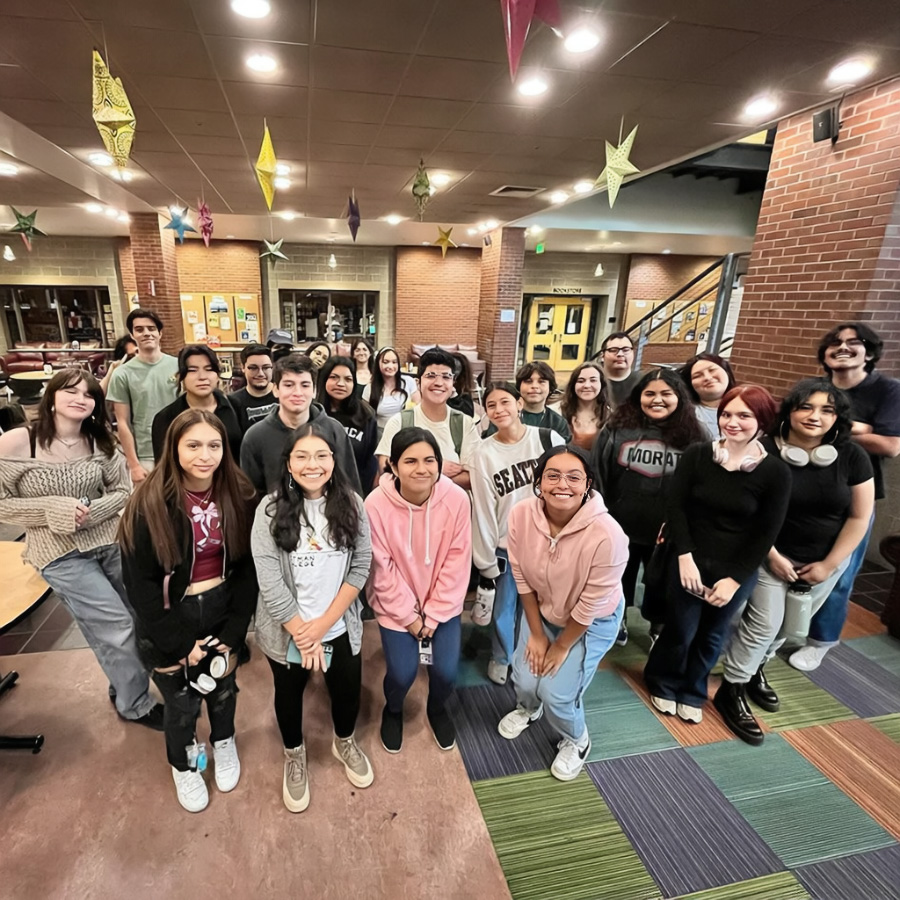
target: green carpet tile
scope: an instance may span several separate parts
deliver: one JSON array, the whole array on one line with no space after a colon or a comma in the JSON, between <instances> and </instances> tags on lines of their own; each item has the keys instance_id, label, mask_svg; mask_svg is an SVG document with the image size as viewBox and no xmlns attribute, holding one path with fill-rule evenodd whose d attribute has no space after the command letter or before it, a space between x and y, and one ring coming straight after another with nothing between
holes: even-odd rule
<instances>
[{"instance_id":1,"label":"green carpet tile","mask_svg":"<svg viewBox=\"0 0 900 900\"><path fill-rule=\"evenodd\" d=\"M896 742L900 744L900 713L867 719L867 721L873 726Z\"/></svg>"},{"instance_id":2,"label":"green carpet tile","mask_svg":"<svg viewBox=\"0 0 900 900\"><path fill-rule=\"evenodd\" d=\"M634 708L636 706L646 707L641 699L630 686L616 671L608 669L602 669L597 671L589 686L583 695L583 703L586 710L599 710L608 711Z\"/></svg>"},{"instance_id":3,"label":"green carpet tile","mask_svg":"<svg viewBox=\"0 0 900 900\"><path fill-rule=\"evenodd\" d=\"M886 634L879 634L849 640L844 642L850 647L883 667L896 676L900 677L900 641Z\"/></svg>"},{"instance_id":4,"label":"green carpet tile","mask_svg":"<svg viewBox=\"0 0 900 900\"><path fill-rule=\"evenodd\" d=\"M768 735L762 748L731 742L688 748L687 752L700 765L726 797L789 868L887 846L895 840L855 803L778 735Z\"/></svg>"},{"instance_id":5,"label":"green carpet tile","mask_svg":"<svg viewBox=\"0 0 900 900\"><path fill-rule=\"evenodd\" d=\"M546 771L476 782L473 787L514 900L655 900L661 893L586 773L571 782L561 783Z\"/></svg>"},{"instance_id":6,"label":"green carpet tile","mask_svg":"<svg viewBox=\"0 0 900 900\"><path fill-rule=\"evenodd\" d=\"M854 713L824 690L816 685L803 673L793 668L779 657L766 664L766 675L781 699L781 709L776 713L766 712L754 707L754 713L764 720L767 725L775 731L827 724L857 717Z\"/></svg>"},{"instance_id":7,"label":"green carpet tile","mask_svg":"<svg viewBox=\"0 0 900 900\"><path fill-rule=\"evenodd\" d=\"M783 872L682 896L675 900L811 900L810 895L790 872Z\"/></svg>"}]
</instances>

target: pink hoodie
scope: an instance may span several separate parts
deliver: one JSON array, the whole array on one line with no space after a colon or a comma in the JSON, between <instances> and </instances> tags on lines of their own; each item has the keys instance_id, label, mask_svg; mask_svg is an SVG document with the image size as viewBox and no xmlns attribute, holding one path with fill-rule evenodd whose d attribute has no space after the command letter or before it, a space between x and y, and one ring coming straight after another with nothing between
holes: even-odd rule
<instances>
[{"instance_id":1,"label":"pink hoodie","mask_svg":"<svg viewBox=\"0 0 900 900\"><path fill-rule=\"evenodd\" d=\"M369 599L381 626L403 632L416 618L418 605L425 617L426 627L433 628L461 613L469 582L472 548L470 503L466 492L444 475L439 478L428 501L420 507L410 504L399 495L390 472L381 476L378 487L364 500L370 524L373 560L369 585L372 591Z\"/></svg>"},{"instance_id":2,"label":"pink hoodie","mask_svg":"<svg viewBox=\"0 0 900 900\"><path fill-rule=\"evenodd\" d=\"M541 614L551 624L564 628L570 618L587 627L596 619L612 615L623 596L621 578L628 560L628 539L620 526L608 512L599 494L595 492L555 538L551 538L542 500L536 497L527 498L513 506L508 519L508 549L510 562L519 593L536 593Z\"/></svg>"}]
</instances>

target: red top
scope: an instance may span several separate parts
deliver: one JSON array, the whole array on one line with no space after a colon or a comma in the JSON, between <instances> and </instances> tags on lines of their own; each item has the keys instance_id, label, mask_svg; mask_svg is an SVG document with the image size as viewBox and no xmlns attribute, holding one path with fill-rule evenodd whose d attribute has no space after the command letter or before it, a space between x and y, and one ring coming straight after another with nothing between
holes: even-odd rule
<instances>
[{"instance_id":1,"label":"red top","mask_svg":"<svg viewBox=\"0 0 900 900\"><path fill-rule=\"evenodd\" d=\"M194 558L191 574L191 583L222 577L224 568L224 542L218 506L212 498L211 490L203 494L184 491L185 508L192 525Z\"/></svg>"}]
</instances>

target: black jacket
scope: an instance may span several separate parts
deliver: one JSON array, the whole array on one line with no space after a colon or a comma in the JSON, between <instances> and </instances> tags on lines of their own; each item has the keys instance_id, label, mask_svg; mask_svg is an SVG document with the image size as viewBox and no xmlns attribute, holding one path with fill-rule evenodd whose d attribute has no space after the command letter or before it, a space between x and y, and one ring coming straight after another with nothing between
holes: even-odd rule
<instances>
[{"instance_id":1,"label":"black jacket","mask_svg":"<svg viewBox=\"0 0 900 900\"><path fill-rule=\"evenodd\" d=\"M169 515L181 537L182 561L168 574L159 563L155 554L148 525L142 516L138 518L133 551L122 550L123 578L129 601L135 613L137 630L140 637L148 639L174 665L192 650L196 640L206 636L194 634L181 617L181 602L189 585L193 560L192 531L187 515L182 509L170 510ZM258 585L254 563L250 550L238 560L233 559L225 546L225 574L229 586L232 606L225 625L216 636L227 646L235 647L244 640L258 597ZM253 519L252 502L248 511L249 521Z\"/></svg>"},{"instance_id":2,"label":"black jacket","mask_svg":"<svg viewBox=\"0 0 900 900\"><path fill-rule=\"evenodd\" d=\"M189 408L186 394L182 393L176 400L158 412L153 419L151 433L154 461L159 462L162 454L167 430L176 417ZM213 394L216 400L215 414L224 425L234 462L240 465L240 451L243 434L237 414L227 398L222 392L215 390Z\"/></svg>"}]
</instances>

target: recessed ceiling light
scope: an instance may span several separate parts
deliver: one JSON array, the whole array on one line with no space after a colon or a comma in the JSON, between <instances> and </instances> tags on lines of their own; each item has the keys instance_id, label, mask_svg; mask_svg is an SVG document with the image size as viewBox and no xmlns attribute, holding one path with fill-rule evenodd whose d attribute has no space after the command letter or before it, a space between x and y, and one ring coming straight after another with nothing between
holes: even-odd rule
<instances>
[{"instance_id":1,"label":"recessed ceiling light","mask_svg":"<svg viewBox=\"0 0 900 900\"><path fill-rule=\"evenodd\" d=\"M0 163L0 175L9 176L13 176L17 175L19 171L18 167L12 164L8 163Z\"/></svg>"},{"instance_id":2,"label":"recessed ceiling light","mask_svg":"<svg viewBox=\"0 0 900 900\"><path fill-rule=\"evenodd\" d=\"M517 88L518 92L524 96L538 96L546 92L549 86L547 81L541 76L536 75L527 78L518 84Z\"/></svg>"},{"instance_id":3,"label":"recessed ceiling light","mask_svg":"<svg viewBox=\"0 0 900 900\"><path fill-rule=\"evenodd\" d=\"M126 213L121 213L118 217L118 221L124 223L130 222L130 216Z\"/></svg>"},{"instance_id":4,"label":"recessed ceiling light","mask_svg":"<svg viewBox=\"0 0 900 900\"><path fill-rule=\"evenodd\" d=\"M439 172L433 174L429 173L429 179L433 185L440 187L444 186L452 180L450 174Z\"/></svg>"},{"instance_id":5,"label":"recessed ceiling light","mask_svg":"<svg viewBox=\"0 0 900 900\"><path fill-rule=\"evenodd\" d=\"M470 228L468 229L467 230L467 234L471 236L473 236L477 234L479 229L475 228Z\"/></svg>"},{"instance_id":6,"label":"recessed ceiling light","mask_svg":"<svg viewBox=\"0 0 900 900\"><path fill-rule=\"evenodd\" d=\"M110 207L105 210L106 216L113 218L117 218L119 215L119 211L114 209Z\"/></svg>"},{"instance_id":7,"label":"recessed ceiling light","mask_svg":"<svg viewBox=\"0 0 900 900\"><path fill-rule=\"evenodd\" d=\"M774 113L778 108L778 103L772 96L766 95L762 95L748 102L744 108L744 115L748 118L756 120L761 119L765 119Z\"/></svg>"},{"instance_id":8,"label":"recessed ceiling light","mask_svg":"<svg viewBox=\"0 0 900 900\"><path fill-rule=\"evenodd\" d=\"M485 221L484 226L485 230L492 230L496 229L499 225L498 221L493 219Z\"/></svg>"},{"instance_id":9,"label":"recessed ceiling light","mask_svg":"<svg viewBox=\"0 0 900 900\"><path fill-rule=\"evenodd\" d=\"M273 184L276 189L282 190L290 188L291 182L289 178L282 176L274 177Z\"/></svg>"},{"instance_id":10,"label":"recessed ceiling light","mask_svg":"<svg viewBox=\"0 0 900 900\"><path fill-rule=\"evenodd\" d=\"M281 211L275 214L283 219L289 221L293 221L296 217L297 214L291 211Z\"/></svg>"},{"instance_id":11,"label":"recessed ceiling light","mask_svg":"<svg viewBox=\"0 0 900 900\"><path fill-rule=\"evenodd\" d=\"M101 204L94 202L90 202L85 205L86 210L91 213L98 214L102 212L103 208Z\"/></svg>"},{"instance_id":12,"label":"recessed ceiling light","mask_svg":"<svg viewBox=\"0 0 900 900\"><path fill-rule=\"evenodd\" d=\"M671 253L671 249L667 248L661 251L663 255L664 254L667 255Z\"/></svg>"},{"instance_id":13,"label":"recessed ceiling light","mask_svg":"<svg viewBox=\"0 0 900 900\"><path fill-rule=\"evenodd\" d=\"M232 0L231 5L234 12L242 16L249 18L262 18L268 15L271 11L269 0Z\"/></svg>"},{"instance_id":14,"label":"recessed ceiling light","mask_svg":"<svg viewBox=\"0 0 900 900\"><path fill-rule=\"evenodd\" d=\"M573 188L576 193L581 194L587 193L592 191L594 187L594 182L583 180L585 181L580 181L573 185Z\"/></svg>"},{"instance_id":15,"label":"recessed ceiling light","mask_svg":"<svg viewBox=\"0 0 900 900\"><path fill-rule=\"evenodd\" d=\"M564 40L564 46L566 50L572 53L581 53L586 52L596 47L600 41L600 36L592 29L585 27L579 27L572 31Z\"/></svg>"},{"instance_id":16,"label":"recessed ceiling light","mask_svg":"<svg viewBox=\"0 0 900 900\"><path fill-rule=\"evenodd\" d=\"M291 168L289 164L283 163L276 163L276 175L282 176L286 176L290 174Z\"/></svg>"},{"instance_id":17,"label":"recessed ceiling light","mask_svg":"<svg viewBox=\"0 0 900 900\"><path fill-rule=\"evenodd\" d=\"M551 203L555 204L559 204L565 202L569 196L567 192L561 191L556 191L550 194L550 199Z\"/></svg>"},{"instance_id":18,"label":"recessed ceiling light","mask_svg":"<svg viewBox=\"0 0 900 900\"><path fill-rule=\"evenodd\" d=\"M404 217L397 214L391 214L384 217L384 221L391 225L397 225L401 222L404 221Z\"/></svg>"},{"instance_id":19,"label":"recessed ceiling light","mask_svg":"<svg viewBox=\"0 0 900 900\"><path fill-rule=\"evenodd\" d=\"M88 159L91 164L104 167L113 165L113 159L109 154L102 152L92 152L88 157Z\"/></svg>"},{"instance_id":20,"label":"recessed ceiling light","mask_svg":"<svg viewBox=\"0 0 900 900\"><path fill-rule=\"evenodd\" d=\"M268 54L256 53L247 58L246 65L251 69L258 72L266 73L273 72L277 67L277 63L274 57Z\"/></svg>"},{"instance_id":21,"label":"recessed ceiling light","mask_svg":"<svg viewBox=\"0 0 900 900\"><path fill-rule=\"evenodd\" d=\"M422 243L421 241L422 246L431 246L431 243L427 241L423 241Z\"/></svg>"},{"instance_id":22,"label":"recessed ceiling light","mask_svg":"<svg viewBox=\"0 0 900 900\"><path fill-rule=\"evenodd\" d=\"M235 237L235 235L231 234L227 234L226 237L228 239L234 239Z\"/></svg>"},{"instance_id":23,"label":"recessed ceiling light","mask_svg":"<svg viewBox=\"0 0 900 900\"><path fill-rule=\"evenodd\" d=\"M870 74L874 67L872 60L858 57L843 61L832 69L827 76L827 80L830 84L849 85L855 84Z\"/></svg>"},{"instance_id":24,"label":"recessed ceiling light","mask_svg":"<svg viewBox=\"0 0 900 900\"><path fill-rule=\"evenodd\" d=\"M127 170L121 169L115 169L109 174L116 180L124 182L130 182L133 178L133 173Z\"/></svg>"}]
</instances>

